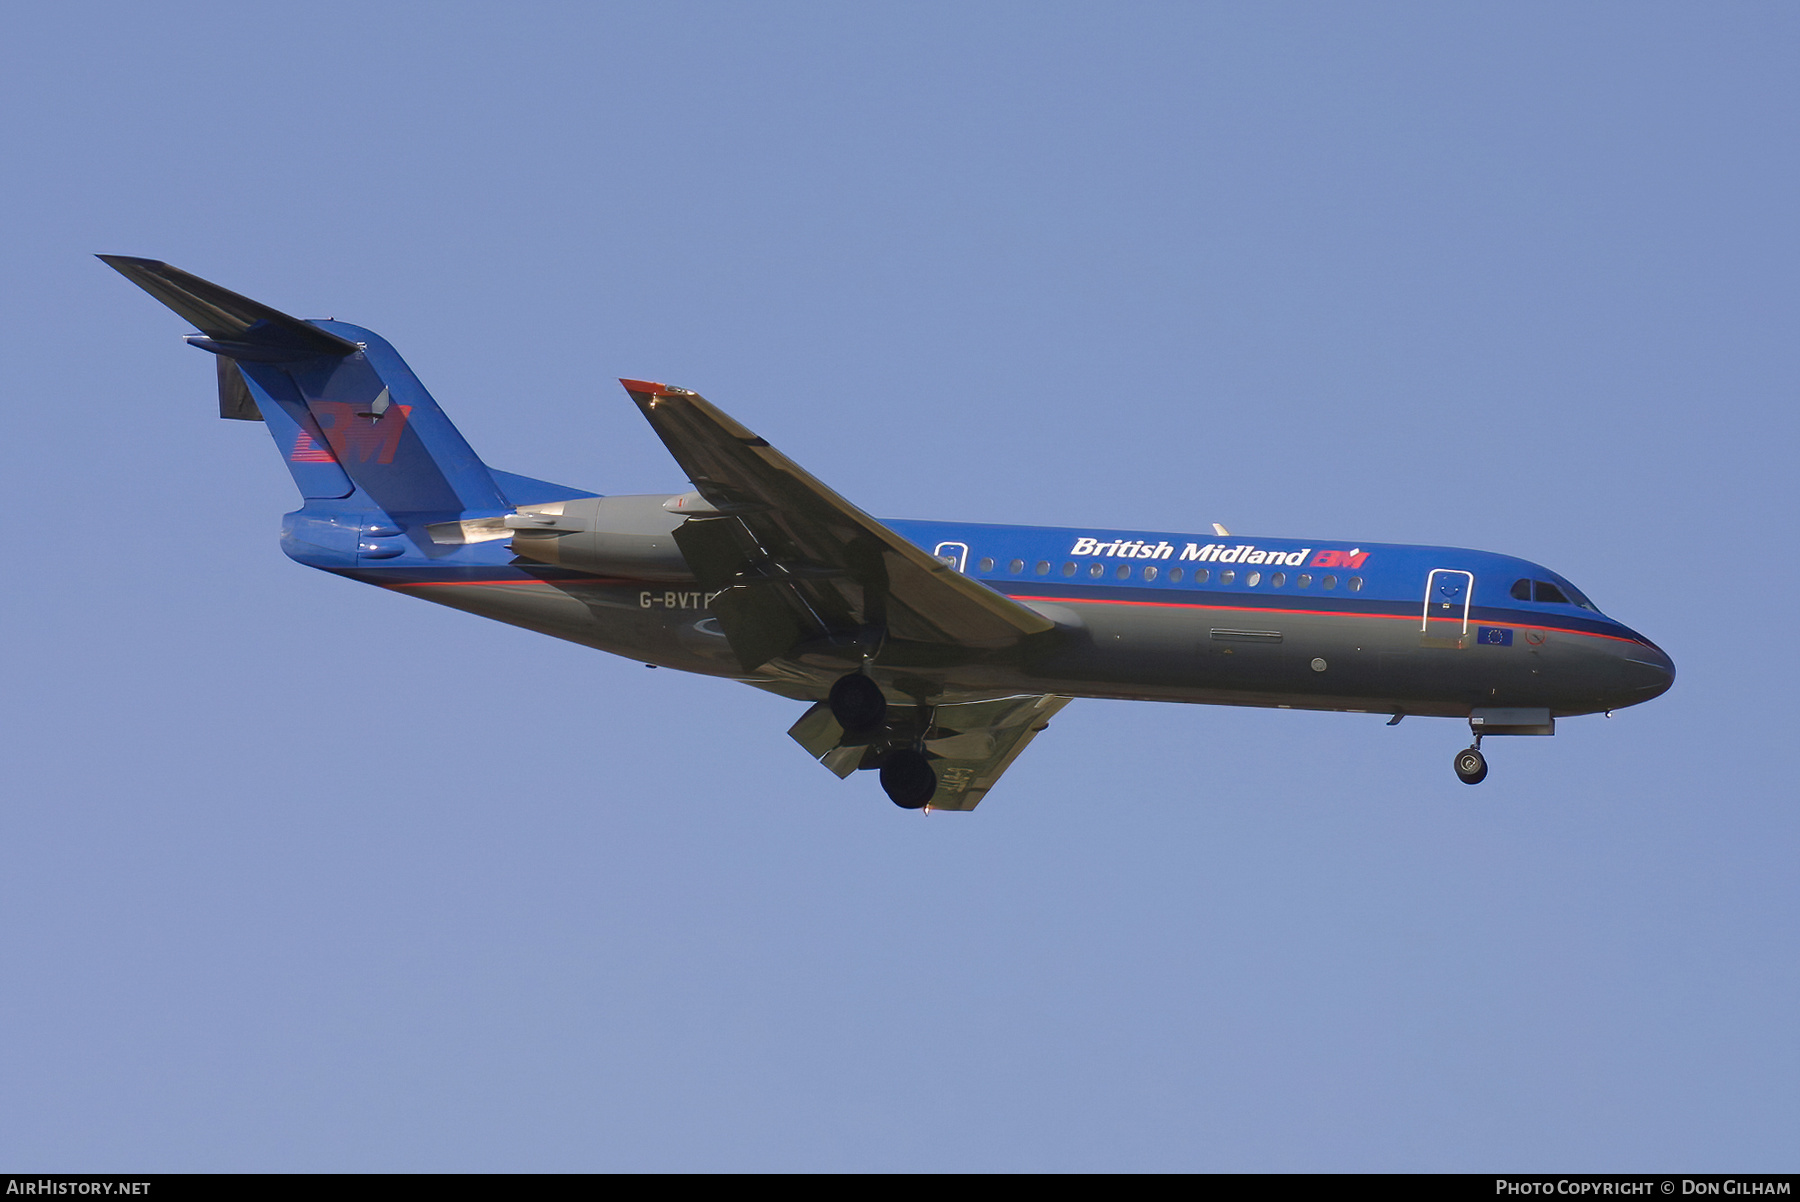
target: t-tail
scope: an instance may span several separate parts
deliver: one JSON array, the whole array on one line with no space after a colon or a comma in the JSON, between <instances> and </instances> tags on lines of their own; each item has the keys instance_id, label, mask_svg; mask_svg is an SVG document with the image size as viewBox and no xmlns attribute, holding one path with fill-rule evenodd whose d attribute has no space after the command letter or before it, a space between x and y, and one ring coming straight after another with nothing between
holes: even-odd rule
<instances>
[{"instance_id":1,"label":"t-tail","mask_svg":"<svg viewBox=\"0 0 1800 1202\"><path fill-rule=\"evenodd\" d=\"M220 416L265 422L306 504L289 524L288 553L319 566L349 566L350 562L434 553L427 526L505 515L521 505L594 494L492 470L476 454L396 351L380 336L357 326L330 320L300 320L156 260L102 254L100 258L197 328L186 341L217 356Z\"/></svg>"}]
</instances>

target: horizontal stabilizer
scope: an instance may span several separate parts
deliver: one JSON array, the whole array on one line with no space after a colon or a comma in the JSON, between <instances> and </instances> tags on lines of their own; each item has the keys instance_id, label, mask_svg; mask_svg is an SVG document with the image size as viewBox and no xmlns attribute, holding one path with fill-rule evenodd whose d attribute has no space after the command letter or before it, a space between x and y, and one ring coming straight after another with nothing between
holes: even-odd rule
<instances>
[{"instance_id":1,"label":"horizontal stabilizer","mask_svg":"<svg viewBox=\"0 0 1800 1202\"><path fill-rule=\"evenodd\" d=\"M359 350L354 343L160 261L123 256L99 255L102 260L197 328L206 338L189 340L199 347L231 358L252 361L288 361L321 357L343 358Z\"/></svg>"}]
</instances>

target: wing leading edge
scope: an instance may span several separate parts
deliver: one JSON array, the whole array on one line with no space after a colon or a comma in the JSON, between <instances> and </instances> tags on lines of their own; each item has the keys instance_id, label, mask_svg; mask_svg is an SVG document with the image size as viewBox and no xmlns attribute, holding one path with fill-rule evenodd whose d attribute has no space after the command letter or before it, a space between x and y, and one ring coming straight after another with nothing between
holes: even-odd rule
<instances>
[{"instance_id":1,"label":"wing leading edge","mask_svg":"<svg viewBox=\"0 0 1800 1202\"><path fill-rule=\"evenodd\" d=\"M819 650L872 657L879 649L882 663L927 666L1003 649L1055 628L1051 621L952 569L857 508L767 443L695 393L650 382L623 380L628 392L706 502L675 533L677 543L702 586L718 593L713 610L746 672L778 658Z\"/></svg>"}]
</instances>

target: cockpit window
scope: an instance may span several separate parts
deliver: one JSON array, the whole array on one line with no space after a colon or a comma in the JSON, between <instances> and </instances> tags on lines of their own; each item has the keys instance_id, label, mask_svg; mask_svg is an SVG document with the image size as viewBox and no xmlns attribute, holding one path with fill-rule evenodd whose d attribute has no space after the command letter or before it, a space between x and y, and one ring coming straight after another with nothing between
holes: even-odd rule
<instances>
[{"instance_id":1,"label":"cockpit window","mask_svg":"<svg viewBox=\"0 0 1800 1202\"><path fill-rule=\"evenodd\" d=\"M1562 585L1542 580L1518 579L1511 585L1510 594L1516 600L1573 605L1598 613L1598 609L1587 598L1571 585Z\"/></svg>"},{"instance_id":2,"label":"cockpit window","mask_svg":"<svg viewBox=\"0 0 1800 1202\"><path fill-rule=\"evenodd\" d=\"M1567 585L1563 588L1574 604L1582 608L1598 613L1597 607L1578 590L1571 585Z\"/></svg>"},{"instance_id":3,"label":"cockpit window","mask_svg":"<svg viewBox=\"0 0 1800 1202\"><path fill-rule=\"evenodd\" d=\"M1534 600L1538 602L1545 602L1565 604L1571 604L1560 588L1549 581L1534 581Z\"/></svg>"}]
</instances>

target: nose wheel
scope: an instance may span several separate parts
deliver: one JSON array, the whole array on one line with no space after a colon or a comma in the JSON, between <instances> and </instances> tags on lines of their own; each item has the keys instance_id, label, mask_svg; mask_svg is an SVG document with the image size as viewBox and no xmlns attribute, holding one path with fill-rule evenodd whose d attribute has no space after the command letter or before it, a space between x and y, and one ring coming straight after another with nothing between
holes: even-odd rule
<instances>
[{"instance_id":1,"label":"nose wheel","mask_svg":"<svg viewBox=\"0 0 1800 1202\"><path fill-rule=\"evenodd\" d=\"M1488 773L1488 766L1478 744L1459 751L1454 758L1453 765L1456 774L1463 783L1470 785L1478 784L1485 779Z\"/></svg>"}]
</instances>

